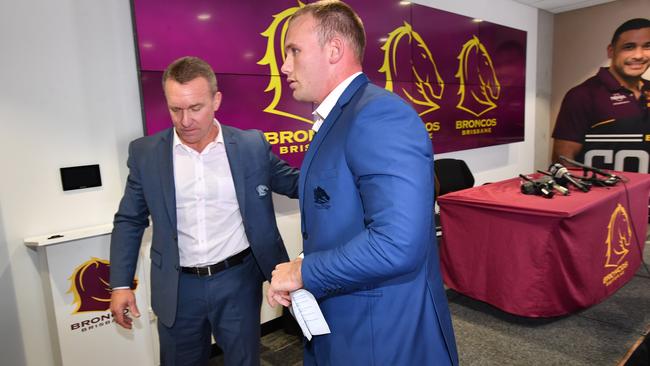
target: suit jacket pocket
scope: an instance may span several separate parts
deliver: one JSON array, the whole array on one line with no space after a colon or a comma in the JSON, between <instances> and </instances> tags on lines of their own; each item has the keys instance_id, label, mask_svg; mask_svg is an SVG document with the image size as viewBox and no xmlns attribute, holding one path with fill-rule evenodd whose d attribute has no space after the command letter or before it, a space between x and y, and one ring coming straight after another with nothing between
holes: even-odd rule
<instances>
[{"instance_id":1,"label":"suit jacket pocket","mask_svg":"<svg viewBox=\"0 0 650 366\"><path fill-rule=\"evenodd\" d=\"M159 252L152 248L151 247L150 254L150 258L152 263L158 267L161 268L162 264L162 256Z\"/></svg>"},{"instance_id":2,"label":"suit jacket pocket","mask_svg":"<svg viewBox=\"0 0 650 366\"><path fill-rule=\"evenodd\" d=\"M353 292L349 294L355 296L372 297L382 297L383 295L382 291L380 290L375 289L372 289L368 290L361 290Z\"/></svg>"}]
</instances>

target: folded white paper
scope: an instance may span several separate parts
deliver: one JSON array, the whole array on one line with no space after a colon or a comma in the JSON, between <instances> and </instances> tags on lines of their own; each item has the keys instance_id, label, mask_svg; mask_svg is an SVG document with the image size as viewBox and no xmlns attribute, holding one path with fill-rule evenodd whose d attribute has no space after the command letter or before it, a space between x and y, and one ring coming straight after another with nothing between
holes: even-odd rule
<instances>
[{"instance_id":1,"label":"folded white paper","mask_svg":"<svg viewBox=\"0 0 650 366\"><path fill-rule=\"evenodd\" d=\"M290 311L297 321L305 337L309 340L311 340L313 335L321 335L330 333L330 329L314 296L308 291L304 289L300 289L290 293L291 303Z\"/></svg>"}]
</instances>

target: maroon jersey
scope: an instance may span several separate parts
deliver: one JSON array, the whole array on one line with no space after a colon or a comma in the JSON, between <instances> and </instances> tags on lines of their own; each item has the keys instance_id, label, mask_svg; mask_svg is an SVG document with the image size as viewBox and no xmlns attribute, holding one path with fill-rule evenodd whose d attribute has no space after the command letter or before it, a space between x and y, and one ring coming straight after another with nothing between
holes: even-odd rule
<instances>
[{"instance_id":1,"label":"maroon jersey","mask_svg":"<svg viewBox=\"0 0 650 366\"><path fill-rule=\"evenodd\" d=\"M643 80L642 94L639 100L635 99L633 92L621 85L606 68L601 68L597 74L567 92L561 106L553 134L554 139L574 141L583 144L582 149L575 159L589 165L605 169L649 173L650 153L650 81Z\"/></svg>"}]
</instances>

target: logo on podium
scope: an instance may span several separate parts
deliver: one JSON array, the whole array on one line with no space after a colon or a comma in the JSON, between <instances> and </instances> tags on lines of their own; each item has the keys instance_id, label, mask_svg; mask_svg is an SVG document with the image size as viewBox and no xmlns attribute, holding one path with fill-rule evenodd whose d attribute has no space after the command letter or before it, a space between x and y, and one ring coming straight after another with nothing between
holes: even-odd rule
<instances>
[{"instance_id":1,"label":"logo on podium","mask_svg":"<svg viewBox=\"0 0 650 366\"><path fill-rule=\"evenodd\" d=\"M71 314L96 311L105 311L109 309L111 297L111 290L109 282L110 264L108 260L92 257L91 259L83 263L77 267L69 278L71 285L67 293L73 293L74 297L73 302L77 307ZM134 290L137 286L137 279L134 279L134 284L130 287Z\"/></svg>"}]
</instances>

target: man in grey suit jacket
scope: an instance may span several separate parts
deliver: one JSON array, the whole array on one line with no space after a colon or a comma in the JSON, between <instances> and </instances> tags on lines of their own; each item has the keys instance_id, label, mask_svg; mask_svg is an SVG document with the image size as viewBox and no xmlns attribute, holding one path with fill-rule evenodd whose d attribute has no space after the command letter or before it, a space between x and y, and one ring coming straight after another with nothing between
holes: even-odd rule
<instances>
[{"instance_id":1,"label":"man in grey suit jacket","mask_svg":"<svg viewBox=\"0 0 650 366\"><path fill-rule=\"evenodd\" d=\"M110 283L112 289L111 310L118 324L128 329L132 327L131 315L140 316L131 287L144 229L148 226L150 216L154 226L151 252L151 302L158 319L162 365L202 365L208 361L212 334L223 351L226 365L259 365L260 310L263 280L271 278L270 274L276 264L287 261L288 257L276 225L271 191L297 198L298 171L273 154L262 133L258 131L245 131L222 125L213 117L221 102L214 72L205 61L192 57L185 57L173 62L163 74L163 86L174 127L154 135L137 139L130 144L128 162L129 174L124 195L114 219L110 253L111 270Z\"/></svg>"}]
</instances>

